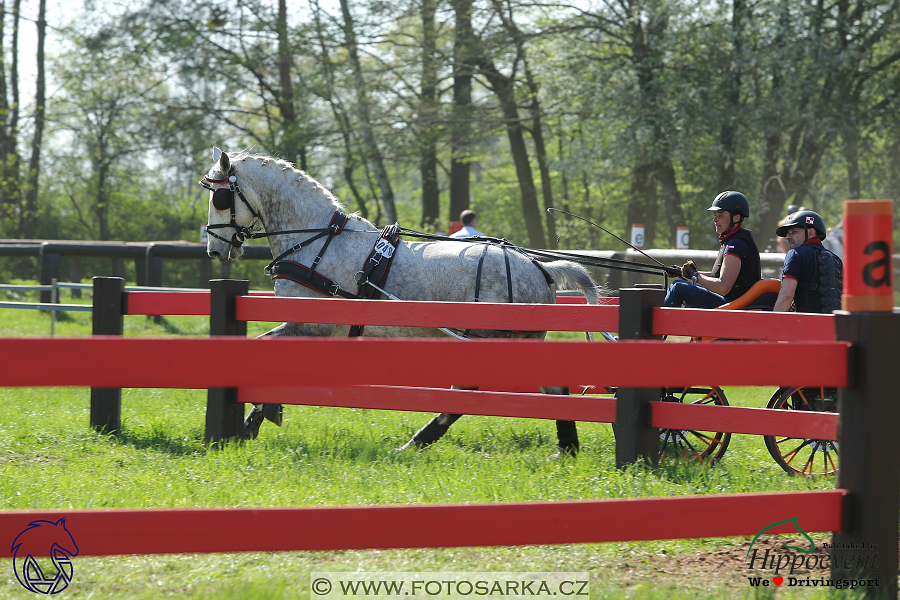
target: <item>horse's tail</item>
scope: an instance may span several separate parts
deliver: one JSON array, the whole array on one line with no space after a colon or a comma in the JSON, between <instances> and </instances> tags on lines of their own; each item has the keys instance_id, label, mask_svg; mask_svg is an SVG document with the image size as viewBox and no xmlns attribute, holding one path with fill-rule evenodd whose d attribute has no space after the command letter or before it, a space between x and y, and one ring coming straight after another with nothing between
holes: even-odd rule
<instances>
[{"instance_id":1,"label":"horse's tail","mask_svg":"<svg viewBox=\"0 0 900 600\"><path fill-rule=\"evenodd\" d=\"M561 260L549 262L544 262L540 264L553 278L558 290L580 290L586 298L588 304L599 304L599 298L600 286L594 282L588 270L583 266L570 261Z\"/></svg>"}]
</instances>

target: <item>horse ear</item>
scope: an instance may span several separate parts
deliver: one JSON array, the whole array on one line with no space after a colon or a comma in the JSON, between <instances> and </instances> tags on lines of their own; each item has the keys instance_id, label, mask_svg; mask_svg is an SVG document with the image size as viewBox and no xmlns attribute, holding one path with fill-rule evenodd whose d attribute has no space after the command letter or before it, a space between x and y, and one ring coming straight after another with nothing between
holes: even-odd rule
<instances>
[{"instance_id":1,"label":"horse ear","mask_svg":"<svg viewBox=\"0 0 900 600\"><path fill-rule=\"evenodd\" d=\"M220 168L223 173L228 173L230 169L230 161L229 157L227 153L222 152L219 161Z\"/></svg>"},{"instance_id":2,"label":"horse ear","mask_svg":"<svg viewBox=\"0 0 900 600\"><path fill-rule=\"evenodd\" d=\"M213 148L213 158L214 162L218 162L222 154L222 150L215 146Z\"/></svg>"}]
</instances>

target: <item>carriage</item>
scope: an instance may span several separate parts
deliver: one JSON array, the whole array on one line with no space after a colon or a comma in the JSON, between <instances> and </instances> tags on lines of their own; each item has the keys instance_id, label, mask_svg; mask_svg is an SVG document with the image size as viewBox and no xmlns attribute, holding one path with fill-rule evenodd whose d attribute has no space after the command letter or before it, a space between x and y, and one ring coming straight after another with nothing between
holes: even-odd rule
<instances>
[{"instance_id":1,"label":"carriage","mask_svg":"<svg viewBox=\"0 0 900 600\"><path fill-rule=\"evenodd\" d=\"M815 475L829 475L837 472L839 461L838 442L833 440L794 438L783 436L763 436L766 448L778 465L788 474ZM659 461L715 463L722 459L730 443L731 433L689 430L660 429ZM837 413L837 389L821 387L782 387L775 390L765 406L770 409L795 410ZM744 295L716 309L771 311L780 288L780 280L763 279L752 286ZM695 403L728 406L728 401L720 387L696 387L683 390L663 390L661 401ZM723 338L695 337L692 342L712 343Z\"/></svg>"}]
</instances>

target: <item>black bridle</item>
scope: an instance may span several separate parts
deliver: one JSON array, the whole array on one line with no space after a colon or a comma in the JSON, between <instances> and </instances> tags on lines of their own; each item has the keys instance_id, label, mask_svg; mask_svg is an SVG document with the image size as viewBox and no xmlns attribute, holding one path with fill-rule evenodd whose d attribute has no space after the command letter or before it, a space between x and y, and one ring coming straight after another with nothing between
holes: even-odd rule
<instances>
[{"instance_id":1,"label":"black bridle","mask_svg":"<svg viewBox=\"0 0 900 600\"><path fill-rule=\"evenodd\" d=\"M271 275L274 265L283 259L319 239L326 237L326 240L312 266L313 271L330 243L333 236L342 232L350 217L336 210L328 226L323 228L300 229L269 232L260 230L260 226L264 226L261 217L253 208L242 192L237 182L234 165L232 165L226 177L221 179L214 179L206 175L198 184L213 193L213 206L219 211L230 210L230 222L226 224L210 225L205 226L208 234L238 249L248 239L258 239L272 236L302 233L310 233L317 234L293 245L273 259L263 270L267 275ZM255 217L248 227L236 223L235 202L235 193ZM219 235L210 230L232 227L236 231L230 240ZM229 186L216 188L209 184L218 185L226 184Z\"/></svg>"},{"instance_id":2,"label":"black bridle","mask_svg":"<svg viewBox=\"0 0 900 600\"><path fill-rule=\"evenodd\" d=\"M206 229L208 234L239 249L247 239L266 237L266 232L260 232L261 218L248 201L238 185L233 165L224 179L212 179L207 175L198 183L203 187L213 193L213 205L218 211L230 210L230 222L226 224L207 225ZM239 225L236 221L235 193L246 206L254 218L248 226ZM215 229L228 228L234 228L234 233L230 240L211 231ZM228 187L216 188L209 184L218 185L227 184Z\"/></svg>"}]
</instances>

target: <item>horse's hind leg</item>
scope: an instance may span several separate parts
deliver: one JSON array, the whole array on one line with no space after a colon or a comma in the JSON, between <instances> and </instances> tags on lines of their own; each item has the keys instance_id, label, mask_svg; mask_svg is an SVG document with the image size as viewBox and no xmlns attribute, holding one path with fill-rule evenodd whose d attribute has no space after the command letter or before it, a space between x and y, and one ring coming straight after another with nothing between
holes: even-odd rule
<instances>
[{"instance_id":1,"label":"horse's hind leg","mask_svg":"<svg viewBox=\"0 0 900 600\"><path fill-rule=\"evenodd\" d=\"M441 438L447 431L451 425L463 415L459 414L442 413L435 417L415 434L405 445L399 449L403 450L411 448L422 449L432 444Z\"/></svg>"},{"instance_id":2,"label":"horse's hind leg","mask_svg":"<svg viewBox=\"0 0 900 600\"><path fill-rule=\"evenodd\" d=\"M279 404L254 404L250 412L244 422L244 429L242 437L245 439L255 439L264 420L268 420L278 426L281 426L283 421L283 405Z\"/></svg>"},{"instance_id":3,"label":"horse's hind leg","mask_svg":"<svg viewBox=\"0 0 900 600\"><path fill-rule=\"evenodd\" d=\"M565 421L557 420L556 425L557 431L559 452L552 457L558 458L564 456L573 456L577 454L580 448L577 430L577 424L573 421ZM545 387L540 389L544 394L569 395L569 388L564 388Z\"/></svg>"}]
</instances>

